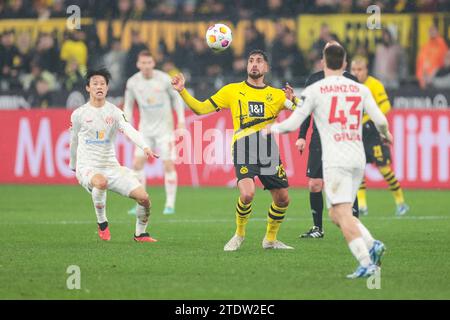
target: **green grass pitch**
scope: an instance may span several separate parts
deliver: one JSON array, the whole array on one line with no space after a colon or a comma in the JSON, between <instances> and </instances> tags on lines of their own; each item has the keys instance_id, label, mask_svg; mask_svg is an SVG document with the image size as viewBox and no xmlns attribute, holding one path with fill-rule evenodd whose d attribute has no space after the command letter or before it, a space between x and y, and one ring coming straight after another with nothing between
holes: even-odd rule
<instances>
[{"instance_id":1,"label":"green grass pitch","mask_svg":"<svg viewBox=\"0 0 450 320\"><path fill-rule=\"evenodd\" d=\"M240 252L223 252L223 246L234 233L234 208L238 193L236 189L179 187L176 215L163 217L164 189L148 187L153 203L150 233L160 241L156 243L135 243L132 239L135 223L134 217L126 214L133 201L108 192L107 212L113 240L106 243L99 240L96 233L96 221L90 197L80 186L26 186L4 185L0 187L0 299L450 299L450 223L448 191L405 190L405 196L412 209L406 217L395 218L393 199L387 190L368 190L369 216L361 218L375 236L384 241L387 247L381 271L381 289L368 290L365 279L349 280L344 277L357 266L339 230L326 218L324 239L301 240L297 236L311 226L307 191L303 189L290 189L291 204L278 238L296 249L287 251L264 251L260 244L264 235L267 210L271 200L268 192L258 190L255 198L253 214L247 229L247 237ZM70 290L66 288L67 267L75 264L81 269L81 290Z\"/></svg>"}]
</instances>

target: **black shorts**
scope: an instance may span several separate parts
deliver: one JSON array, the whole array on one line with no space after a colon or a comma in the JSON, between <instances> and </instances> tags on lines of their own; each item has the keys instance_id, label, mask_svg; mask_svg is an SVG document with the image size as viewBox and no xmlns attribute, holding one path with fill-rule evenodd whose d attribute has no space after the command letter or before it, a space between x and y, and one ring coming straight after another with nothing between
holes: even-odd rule
<instances>
[{"instance_id":1,"label":"black shorts","mask_svg":"<svg viewBox=\"0 0 450 320\"><path fill-rule=\"evenodd\" d=\"M313 132L310 143L309 148L309 153L307 167L307 171L306 176L310 178L317 179L323 179L322 164L322 151L320 139L318 132Z\"/></svg>"},{"instance_id":2,"label":"black shorts","mask_svg":"<svg viewBox=\"0 0 450 320\"><path fill-rule=\"evenodd\" d=\"M245 178L249 178L253 179L256 175L267 190L286 188L289 186L287 176L282 163L277 145L272 136L263 137L259 132L237 140L233 145L233 161L238 182Z\"/></svg>"},{"instance_id":3,"label":"black shorts","mask_svg":"<svg viewBox=\"0 0 450 320\"><path fill-rule=\"evenodd\" d=\"M374 163L377 167L389 165L391 162L391 158L390 147L383 143L381 137L372 121L370 121L363 125L363 142L365 151L366 159L366 163Z\"/></svg>"}]
</instances>

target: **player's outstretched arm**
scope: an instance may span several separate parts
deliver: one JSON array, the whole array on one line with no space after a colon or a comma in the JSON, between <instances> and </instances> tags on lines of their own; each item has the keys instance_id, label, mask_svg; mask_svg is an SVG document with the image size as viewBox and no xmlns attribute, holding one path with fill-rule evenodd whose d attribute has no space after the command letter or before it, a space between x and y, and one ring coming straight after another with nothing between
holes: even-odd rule
<instances>
[{"instance_id":1,"label":"player's outstretched arm","mask_svg":"<svg viewBox=\"0 0 450 320\"><path fill-rule=\"evenodd\" d=\"M271 132L276 133L287 133L295 130L299 128L303 121L308 117L309 113L306 113L302 108L298 108L285 120L281 122L273 124L270 129Z\"/></svg>"},{"instance_id":2,"label":"player's outstretched arm","mask_svg":"<svg viewBox=\"0 0 450 320\"><path fill-rule=\"evenodd\" d=\"M217 109L210 100L206 100L202 102L191 96L189 92L185 88L185 79L182 73L173 76L171 83L174 89L179 92L180 95L184 101L193 112L199 115L211 113L217 111Z\"/></svg>"}]
</instances>

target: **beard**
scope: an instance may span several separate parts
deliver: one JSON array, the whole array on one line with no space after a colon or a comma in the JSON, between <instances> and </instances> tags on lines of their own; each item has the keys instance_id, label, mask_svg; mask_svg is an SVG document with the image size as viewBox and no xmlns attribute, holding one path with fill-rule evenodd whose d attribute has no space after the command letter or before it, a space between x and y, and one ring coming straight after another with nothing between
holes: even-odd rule
<instances>
[{"instance_id":1,"label":"beard","mask_svg":"<svg viewBox=\"0 0 450 320\"><path fill-rule=\"evenodd\" d=\"M248 73L248 76L253 79L258 79L262 77L264 75L258 71L255 73L252 72Z\"/></svg>"}]
</instances>

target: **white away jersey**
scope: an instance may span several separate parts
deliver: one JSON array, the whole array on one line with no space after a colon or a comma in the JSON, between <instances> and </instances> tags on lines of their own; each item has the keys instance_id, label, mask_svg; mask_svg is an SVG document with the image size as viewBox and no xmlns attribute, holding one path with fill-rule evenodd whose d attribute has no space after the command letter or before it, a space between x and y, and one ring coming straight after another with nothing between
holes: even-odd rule
<instances>
[{"instance_id":1,"label":"white away jersey","mask_svg":"<svg viewBox=\"0 0 450 320\"><path fill-rule=\"evenodd\" d=\"M145 135L157 136L173 132L174 128L173 122L172 107L176 110L179 123L184 123L184 107L180 96L173 88L171 84L171 80L169 75L159 70L155 69L151 78L146 79L140 71L127 80L124 102L124 111L128 120L132 123L134 101L138 103L140 120L138 129Z\"/></svg>"},{"instance_id":2,"label":"white away jersey","mask_svg":"<svg viewBox=\"0 0 450 320\"><path fill-rule=\"evenodd\" d=\"M126 119L124 113L118 107L106 101L102 107L97 108L88 103L74 110L71 116L71 136L70 149L71 153L70 164L70 169L77 169L81 167L95 167L102 168L119 166L115 153L114 141L118 131L125 133L136 145L143 149L148 146L146 146L141 134L134 129Z\"/></svg>"},{"instance_id":3,"label":"white away jersey","mask_svg":"<svg viewBox=\"0 0 450 320\"><path fill-rule=\"evenodd\" d=\"M315 122L320 135L322 147L322 155L323 167L336 167L365 168L365 154L362 139L362 128L361 121L363 111L366 111L377 126L388 124L385 117L377 106L368 88L352 80L342 76L330 76L307 87L300 97L301 104L288 119L283 122L276 124L272 127L272 132L285 132L294 130L299 127L309 114L313 113Z\"/></svg>"}]
</instances>

